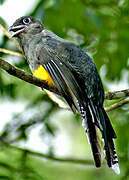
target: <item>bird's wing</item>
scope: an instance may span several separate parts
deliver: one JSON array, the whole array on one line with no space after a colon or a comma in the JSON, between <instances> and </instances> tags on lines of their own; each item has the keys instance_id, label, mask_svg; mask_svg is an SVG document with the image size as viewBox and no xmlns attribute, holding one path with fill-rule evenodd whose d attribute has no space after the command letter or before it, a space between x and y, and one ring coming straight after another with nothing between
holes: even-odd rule
<instances>
[{"instance_id":1,"label":"bird's wing","mask_svg":"<svg viewBox=\"0 0 129 180\"><path fill-rule=\"evenodd\" d=\"M82 101L83 97L83 91L80 87L71 70L71 68L68 63L63 61L61 57L59 55L55 54L53 50L51 50L51 53L49 48L42 47L37 53L37 58L39 62L39 64L41 64L49 74L54 82L59 91L65 99L71 108L74 112L78 109L76 100Z\"/></svg>"}]
</instances>

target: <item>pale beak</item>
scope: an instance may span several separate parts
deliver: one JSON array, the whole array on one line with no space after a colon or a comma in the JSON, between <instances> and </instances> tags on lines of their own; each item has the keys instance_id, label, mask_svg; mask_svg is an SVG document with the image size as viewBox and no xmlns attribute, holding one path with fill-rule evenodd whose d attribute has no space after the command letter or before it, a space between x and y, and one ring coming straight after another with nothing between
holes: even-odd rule
<instances>
[{"instance_id":1,"label":"pale beak","mask_svg":"<svg viewBox=\"0 0 129 180\"><path fill-rule=\"evenodd\" d=\"M11 32L12 32L12 37L16 37L17 36L25 30L26 26L27 25L21 25L13 26L13 25L9 27L8 31Z\"/></svg>"}]
</instances>

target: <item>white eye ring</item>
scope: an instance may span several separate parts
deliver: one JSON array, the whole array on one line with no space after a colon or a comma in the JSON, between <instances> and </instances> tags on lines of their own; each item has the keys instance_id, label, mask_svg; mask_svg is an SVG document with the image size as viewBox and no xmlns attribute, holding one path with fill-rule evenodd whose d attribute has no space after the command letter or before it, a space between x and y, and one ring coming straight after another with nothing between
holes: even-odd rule
<instances>
[{"instance_id":1,"label":"white eye ring","mask_svg":"<svg viewBox=\"0 0 129 180\"><path fill-rule=\"evenodd\" d=\"M32 21L31 20L30 18L24 18L23 21L23 23L27 25L28 24Z\"/></svg>"}]
</instances>

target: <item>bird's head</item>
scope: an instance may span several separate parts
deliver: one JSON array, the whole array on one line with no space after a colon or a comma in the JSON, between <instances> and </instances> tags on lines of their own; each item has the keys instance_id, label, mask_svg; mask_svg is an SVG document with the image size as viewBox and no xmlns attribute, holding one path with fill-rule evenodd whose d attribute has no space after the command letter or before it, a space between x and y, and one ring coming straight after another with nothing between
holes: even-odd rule
<instances>
[{"instance_id":1,"label":"bird's head","mask_svg":"<svg viewBox=\"0 0 129 180\"><path fill-rule=\"evenodd\" d=\"M40 20L34 18L30 16L26 16L22 17L16 20L12 26L10 27L9 28L9 32L12 32L12 37L16 37L18 38L25 35L25 34L29 34L34 35L41 32L44 28Z\"/></svg>"}]
</instances>

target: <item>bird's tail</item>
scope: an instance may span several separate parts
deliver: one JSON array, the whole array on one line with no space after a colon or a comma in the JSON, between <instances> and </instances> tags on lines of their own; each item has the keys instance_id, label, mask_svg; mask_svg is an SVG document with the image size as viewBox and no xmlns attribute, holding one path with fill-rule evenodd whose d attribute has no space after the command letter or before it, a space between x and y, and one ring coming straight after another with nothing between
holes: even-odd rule
<instances>
[{"instance_id":1,"label":"bird's tail","mask_svg":"<svg viewBox=\"0 0 129 180\"><path fill-rule=\"evenodd\" d=\"M101 149L99 135L98 135L96 126L92 121L92 116L88 108L86 111L85 111L82 106L80 106L80 110L82 118L82 126L84 127L87 134L87 136L89 143L90 143L93 155L96 168L97 167L101 167Z\"/></svg>"},{"instance_id":2,"label":"bird's tail","mask_svg":"<svg viewBox=\"0 0 129 180\"><path fill-rule=\"evenodd\" d=\"M102 132L103 137L104 141L104 145L105 143L104 147L106 158L108 166L112 168L117 174L120 174L120 170L118 162L118 159L115 147L113 140L115 137L116 139L116 135L115 133L108 117L104 109L102 107L101 112L105 120L106 129L105 130L107 131Z\"/></svg>"},{"instance_id":3,"label":"bird's tail","mask_svg":"<svg viewBox=\"0 0 129 180\"><path fill-rule=\"evenodd\" d=\"M86 105L86 109L85 109L81 106L80 105L80 110L82 117L83 122L83 126L85 129L86 130L90 145L91 145L92 152L93 154L94 160L96 167L100 167L101 165L101 149L100 144L99 137L97 133L97 127L99 128L102 134L102 138L104 139L104 150L108 166L112 168L118 175L120 172L117 155L116 152L113 140L113 138L116 138L116 135L113 129L109 119L104 109L104 108L98 106L94 106L91 100L90 102Z\"/></svg>"}]
</instances>

